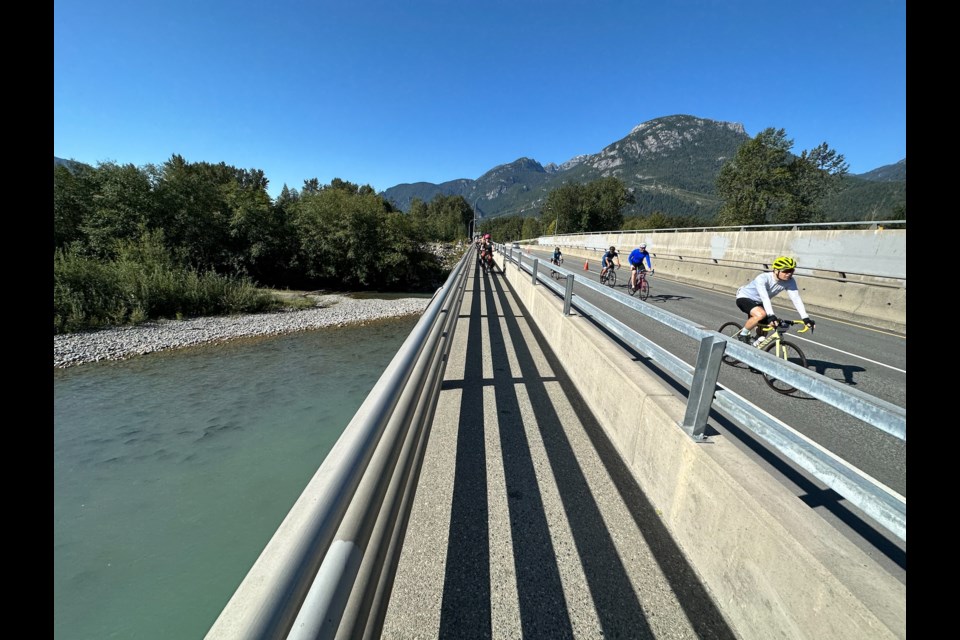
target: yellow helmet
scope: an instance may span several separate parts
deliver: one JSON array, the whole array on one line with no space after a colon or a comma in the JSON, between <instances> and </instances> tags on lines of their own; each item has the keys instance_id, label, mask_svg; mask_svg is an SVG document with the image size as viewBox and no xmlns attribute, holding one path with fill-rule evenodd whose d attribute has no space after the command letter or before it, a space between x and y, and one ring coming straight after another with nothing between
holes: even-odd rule
<instances>
[{"instance_id":1,"label":"yellow helmet","mask_svg":"<svg viewBox=\"0 0 960 640\"><path fill-rule=\"evenodd\" d=\"M792 257L784 256L776 258L772 265L773 269L780 270L791 269L795 269L797 265L796 261Z\"/></svg>"}]
</instances>

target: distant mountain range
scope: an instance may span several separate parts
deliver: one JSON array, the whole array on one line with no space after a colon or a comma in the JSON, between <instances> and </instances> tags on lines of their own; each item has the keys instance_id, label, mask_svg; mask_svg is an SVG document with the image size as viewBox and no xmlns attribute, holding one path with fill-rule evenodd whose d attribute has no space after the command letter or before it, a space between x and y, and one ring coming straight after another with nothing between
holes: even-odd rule
<instances>
[{"instance_id":1,"label":"distant mountain range","mask_svg":"<svg viewBox=\"0 0 960 640\"><path fill-rule=\"evenodd\" d=\"M398 184L379 194L405 212L415 197L428 202L437 194L463 196L477 211L481 218L515 214L536 215L550 191L567 182L585 183L604 177L619 177L633 193L637 202L624 211L625 218L660 211L671 216L687 216L711 219L721 205L715 191L716 177L724 163L734 156L739 146L750 139L742 124L710 120L687 115L675 115L655 119L638 125L625 137L609 145L596 154L579 155L559 165L551 163L544 165L530 158L523 158L492 168L477 179L458 179L438 184L423 182ZM906 158L894 164L879 167L863 174L846 176L843 190L824 202L828 220L878 220L891 218L896 208L906 205ZM68 166L79 163L54 157L54 163Z\"/></svg>"},{"instance_id":2,"label":"distant mountain range","mask_svg":"<svg viewBox=\"0 0 960 640\"><path fill-rule=\"evenodd\" d=\"M661 211L667 215L712 218L721 205L715 193L716 176L724 163L735 155L740 145L750 139L742 124L710 120L687 115L673 115L638 124L626 137L609 145L596 154L579 155L560 165L550 163L545 166L533 159L523 158L493 168L475 180L460 179L438 184L423 182L395 185L380 194L402 210L408 210L413 197L428 201L438 194L463 196L484 217L518 214L536 215L550 191L569 181L583 183L610 176L619 177L633 193L637 202L624 212L627 217ZM842 192L830 198L825 204L828 220L883 219L891 215L895 207L906 204L906 162L904 158L899 163L878 168L863 174L847 176Z\"/></svg>"}]
</instances>

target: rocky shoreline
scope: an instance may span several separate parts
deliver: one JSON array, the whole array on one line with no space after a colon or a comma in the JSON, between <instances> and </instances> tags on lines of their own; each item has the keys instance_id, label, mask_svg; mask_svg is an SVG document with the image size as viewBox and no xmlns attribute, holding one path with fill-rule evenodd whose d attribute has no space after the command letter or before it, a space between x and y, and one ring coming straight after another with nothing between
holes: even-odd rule
<instances>
[{"instance_id":1,"label":"rocky shoreline","mask_svg":"<svg viewBox=\"0 0 960 640\"><path fill-rule=\"evenodd\" d=\"M149 323L136 326L54 336L54 368L61 368L107 360L119 360L160 351L226 341L245 337L277 335L326 327L359 324L374 320L422 314L430 302L430 298L360 299L338 294L313 296L317 305L313 308L272 313L217 317L208 317L186 320Z\"/></svg>"}]
</instances>

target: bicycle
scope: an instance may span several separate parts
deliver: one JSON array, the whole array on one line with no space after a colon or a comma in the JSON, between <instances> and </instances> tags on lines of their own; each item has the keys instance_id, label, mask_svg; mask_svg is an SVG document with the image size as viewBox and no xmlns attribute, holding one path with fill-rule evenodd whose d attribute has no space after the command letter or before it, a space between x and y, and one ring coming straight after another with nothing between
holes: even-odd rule
<instances>
[{"instance_id":1,"label":"bicycle","mask_svg":"<svg viewBox=\"0 0 960 640\"><path fill-rule=\"evenodd\" d=\"M786 340L781 336L794 324L805 324L800 320L781 320L777 329L767 325L757 324L753 346L779 358L792 362L807 369L807 361L803 351L794 343ZM778 379L770 373L763 372L764 381L773 389L782 394L788 395L794 393L797 389ZM718 329L719 333L736 340L743 326L736 322L726 322ZM723 362L732 366L737 366L743 363L733 357L725 354L722 358ZM806 326L797 333L807 332L812 327ZM768 336L762 334L772 331Z\"/></svg>"},{"instance_id":2,"label":"bicycle","mask_svg":"<svg viewBox=\"0 0 960 640\"><path fill-rule=\"evenodd\" d=\"M647 270L638 270L636 278L637 282L637 286L631 287L628 283L628 290L630 295L633 296L639 293L640 299L645 301L649 296L650 289L649 288L649 284L647 278ZM654 270L650 270L651 275Z\"/></svg>"},{"instance_id":3,"label":"bicycle","mask_svg":"<svg viewBox=\"0 0 960 640\"><path fill-rule=\"evenodd\" d=\"M551 269L551 276L559 280L564 278L565 276L559 272ZM555 261L552 257L550 260L551 264L559 266L563 263L563 257L561 256Z\"/></svg>"},{"instance_id":4,"label":"bicycle","mask_svg":"<svg viewBox=\"0 0 960 640\"><path fill-rule=\"evenodd\" d=\"M611 265L611 266L607 268L606 273L600 276L600 284L612 287L615 287L617 278L615 273L616 267L615 265Z\"/></svg>"}]
</instances>

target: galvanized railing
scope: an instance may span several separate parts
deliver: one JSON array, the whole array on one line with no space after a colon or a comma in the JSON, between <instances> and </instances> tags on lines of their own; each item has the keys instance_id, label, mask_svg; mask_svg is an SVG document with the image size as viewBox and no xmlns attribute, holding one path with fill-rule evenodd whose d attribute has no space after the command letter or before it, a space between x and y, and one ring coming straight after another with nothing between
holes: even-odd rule
<instances>
[{"instance_id":1,"label":"galvanized railing","mask_svg":"<svg viewBox=\"0 0 960 640\"><path fill-rule=\"evenodd\" d=\"M587 278L577 278L573 271L550 263L541 271L539 259L512 246L497 245L497 250L505 259L531 275L532 282L539 282L564 298L563 314L574 308L673 375L690 389L684 419L680 426L694 439L702 439L711 407L716 406L845 498L902 540L906 541L906 499L840 458L803 437L791 428L740 396L717 383L722 359L725 353L869 424L902 440L906 441L906 411L902 408L780 359L650 304L611 292L609 288ZM696 365L692 366L639 334L614 317L573 292L573 281L699 342ZM566 283L558 282L550 276L550 270L565 275Z\"/></svg>"},{"instance_id":2,"label":"galvanized railing","mask_svg":"<svg viewBox=\"0 0 960 640\"><path fill-rule=\"evenodd\" d=\"M206 636L211 639L331 638L379 637L394 577L420 467L459 310L475 248L470 248L432 299L429 306L240 585Z\"/></svg>"},{"instance_id":3,"label":"galvanized railing","mask_svg":"<svg viewBox=\"0 0 960 640\"><path fill-rule=\"evenodd\" d=\"M808 223L793 223L750 225L738 225L668 228L622 230L604 231L603 234L632 234L646 232L658 232L724 231L739 230L776 230L780 229L787 230L810 229L844 229L852 227L857 227L870 229L887 228L906 228L906 219L902 220L858 221L843 221ZM557 234L551 237L561 237L582 235L589 232L575 232L577 233Z\"/></svg>"}]
</instances>

